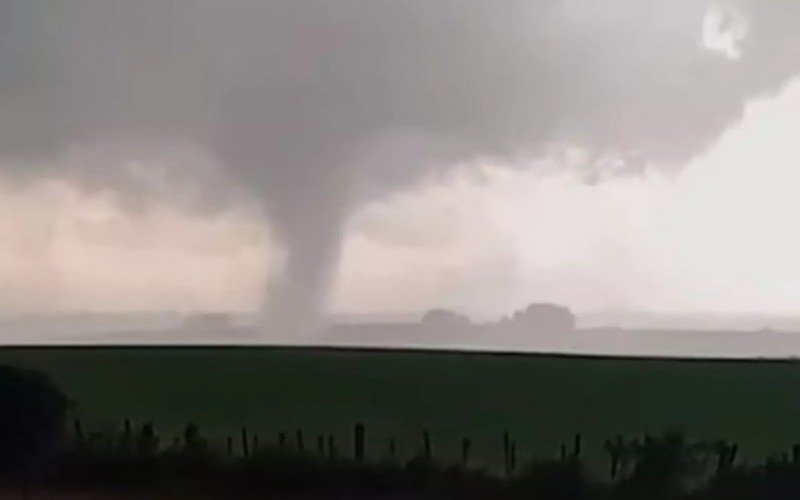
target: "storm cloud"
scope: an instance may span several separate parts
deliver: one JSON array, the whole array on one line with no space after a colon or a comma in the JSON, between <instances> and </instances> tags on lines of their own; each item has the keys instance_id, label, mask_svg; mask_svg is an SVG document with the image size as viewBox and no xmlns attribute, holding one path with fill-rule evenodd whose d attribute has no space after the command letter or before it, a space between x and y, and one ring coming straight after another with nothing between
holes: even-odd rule
<instances>
[{"instance_id":1,"label":"storm cloud","mask_svg":"<svg viewBox=\"0 0 800 500\"><path fill-rule=\"evenodd\" d=\"M800 7L792 2L644 1L364 1L125 1L121 0L25 1L0 1L0 170L11 179L62 177L88 189L102 187L145 200L154 188L152 178L130 169L109 170L107 161L81 161L85 151L112 151L113 156L134 162L144 157L165 157L187 144L204 153L205 161L162 162L158 175L163 197L184 200L186 190L192 193L189 210L214 210L245 194L261 201L287 254L283 275L270 295L270 313L282 326L310 320L325 307L329 279L338 262L343 228L349 214L366 200L408 184L421 175L477 158L534 158L558 148L578 148L586 152L588 178L640 170L645 164L676 169L708 146L739 118L748 99L775 91L800 68Z\"/></svg>"}]
</instances>

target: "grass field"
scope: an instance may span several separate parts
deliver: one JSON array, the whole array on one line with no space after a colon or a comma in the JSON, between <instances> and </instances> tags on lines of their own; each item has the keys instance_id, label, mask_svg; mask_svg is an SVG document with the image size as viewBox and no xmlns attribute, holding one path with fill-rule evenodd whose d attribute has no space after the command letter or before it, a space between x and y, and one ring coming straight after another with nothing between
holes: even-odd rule
<instances>
[{"instance_id":1,"label":"grass field","mask_svg":"<svg viewBox=\"0 0 800 500\"><path fill-rule=\"evenodd\" d=\"M557 455L560 443L570 443L575 432L583 433L585 457L599 468L606 460L601 448L604 439L619 433L632 437L646 431L683 430L693 439L724 438L739 441L744 458L755 461L800 441L800 363L791 361L701 361L434 352L235 347L3 348L0 352L0 363L37 368L50 374L76 403L74 411L88 429L115 430L126 416L136 422L152 419L163 439L170 440L187 421L194 421L219 446L242 425L259 434L262 443L275 443L278 431L286 430L293 444L296 429L303 429L306 448L315 449L317 435L335 433L342 454L350 454L352 427L358 420L366 424L369 456L384 455L389 438L396 438L399 455L409 457L420 448L423 428L431 431L435 457L456 461L461 437L471 437L476 461L496 465L502 461L502 432L506 428L517 441L520 460Z\"/></svg>"}]
</instances>

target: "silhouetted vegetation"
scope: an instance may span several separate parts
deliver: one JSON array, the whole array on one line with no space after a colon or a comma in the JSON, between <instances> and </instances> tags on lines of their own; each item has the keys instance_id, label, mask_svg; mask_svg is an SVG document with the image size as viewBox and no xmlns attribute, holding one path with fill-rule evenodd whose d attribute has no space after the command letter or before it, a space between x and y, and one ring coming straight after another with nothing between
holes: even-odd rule
<instances>
[{"instance_id":1,"label":"silhouetted vegetation","mask_svg":"<svg viewBox=\"0 0 800 500\"><path fill-rule=\"evenodd\" d=\"M125 419L120 441L97 439L89 446L82 425L75 421L73 438L65 442L52 467L36 486L53 490L88 490L139 492L180 490L185 495L225 498L259 497L376 498L401 494L403 498L546 499L682 499L691 500L796 498L800 493L800 465L796 444L762 464L749 465L736 463L738 445L721 440L691 441L678 431L627 439L619 434L602 445L608 454L610 475L594 475L581 460L583 446L581 434L575 434L571 452L561 451L557 459L522 457L522 466L518 467L517 442L505 431L501 445L508 458L503 471L470 466L469 455L472 444L469 438L461 439L462 460L452 465L435 460L430 452L431 432L423 431L423 453L404 460L368 460L365 450L367 438L364 424L355 424L353 455L337 457L332 434L327 439L319 435L319 453L307 454L298 449L281 448L278 441L253 448L238 457L229 450L232 440L228 435L217 451L195 423L190 423L183 429L179 447L160 448L152 423L146 423L134 434L132 421ZM390 442L390 456L397 456L393 438ZM242 428L243 445L247 446L247 430Z\"/></svg>"},{"instance_id":2,"label":"silhouetted vegetation","mask_svg":"<svg viewBox=\"0 0 800 500\"><path fill-rule=\"evenodd\" d=\"M24 494L28 488L54 492L94 492L110 498L122 493L135 495L178 494L183 498L336 498L479 499L716 500L800 498L800 444L790 444L763 463L740 463L739 444L720 439L697 441L678 431L629 437L619 434L599 443L607 458L607 468L598 474L582 460L587 447L591 455L592 442L585 444L581 433L574 433L571 444L561 444L557 450L531 450L519 447L518 439L505 429L495 452L503 451L503 467L496 470L472 460L473 442L468 436L460 439L460 457L447 464L443 453L433 456L433 432L423 428L421 449L408 445L410 456L400 456L395 438L373 444L387 450L388 454L367 454L371 442L364 423L354 423L352 447L339 454L334 434L316 434L316 453L305 453L302 428L295 429L296 446L287 446L285 431L266 441L244 426L239 429L241 450L237 453L233 435L223 435L218 442L205 434L198 423L190 422L175 436L160 436L152 421L137 422L135 416L125 417L114 431L98 432L77 418L67 423L68 400L46 377L27 371L0 367L0 386L3 481L0 487Z\"/></svg>"},{"instance_id":3,"label":"silhouetted vegetation","mask_svg":"<svg viewBox=\"0 0 800 500\"><path fill-rule=\"evenodd\" d=\"M61 447L66 425L66 413L70 404L68 400L47 376L37 372L4 366L0 366L0 475L25 473L29 469L44 461ZM77 435L84 440L80 422L75 422Z\"/></svg>"}]
</instances>

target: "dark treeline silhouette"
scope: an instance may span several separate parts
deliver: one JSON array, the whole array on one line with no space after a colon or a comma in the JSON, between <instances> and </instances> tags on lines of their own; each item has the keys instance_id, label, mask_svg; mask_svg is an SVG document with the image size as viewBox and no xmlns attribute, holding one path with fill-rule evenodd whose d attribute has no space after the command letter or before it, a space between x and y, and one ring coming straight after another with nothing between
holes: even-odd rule
<instances>
[{"instance_id":1,"label":"dark treeline silhouette","mask_svg":"<svg viewBox=\"0 0 800 500\"><path fill-rule=\"evenodd\" d=\"M587 467L582 457L586 445L579 432L551 453L542 450L547 459L519 456L516 438L511 430L498 430L496 447L504 454L502 470L484 469L470 458L476 448L470 436L461 437L461 458L450 464L436 455L436 438L429 429L422 429L419 443L411 443L404 449L417 450L410 456L401 458L396 438L386 438L378 454L366 423L355 422L349 435L311 434L310 443L304 443L304 429L294 428L295 440L287 440L287 430L264 440L245 426L217 443L204 435L199 424L189 422L178 436L159 436L156 423L122 418L118 431L101 433L88 428L80 419L67 420L68 400L44 375L0 366L0 419L1 495L6 499L10 490L24 497L43 490L51 499L62 493L86 492L109 496L179 494L181 498L326 498L581 499L690 499L695 500L800 498L800 444L795 444L761 464L742 463L737 444L722 440L692 441L678 431L638 437L614 436L601 443L609 464L601 474Z\"/></svg>"}]
</instances>

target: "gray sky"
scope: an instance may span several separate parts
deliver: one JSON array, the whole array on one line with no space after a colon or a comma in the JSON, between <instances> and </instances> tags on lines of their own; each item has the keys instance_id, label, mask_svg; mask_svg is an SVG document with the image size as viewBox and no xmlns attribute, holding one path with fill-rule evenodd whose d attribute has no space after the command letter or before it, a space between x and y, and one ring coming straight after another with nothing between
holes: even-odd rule
<instances>
[{"instance_id":1,"label":"gray sky","mask_svg":"<svg viewBox=\"0 0 800 500\"><path fill-rule=\"evenodd\" d=\"M253 309L266 304L279 321L306 319L323 310L373 312L414 310L443 305L483 316L512 310L532 300L557 300L580 310L618 307L666 310L788 311L800 291L799 243L792 234L798 148L793 132L800 128L800 85L792 79L800 70L800 4L788 1L376 1L244 1L0 0L0 284L0 310Z\"/></svg>"}]
</instances>

